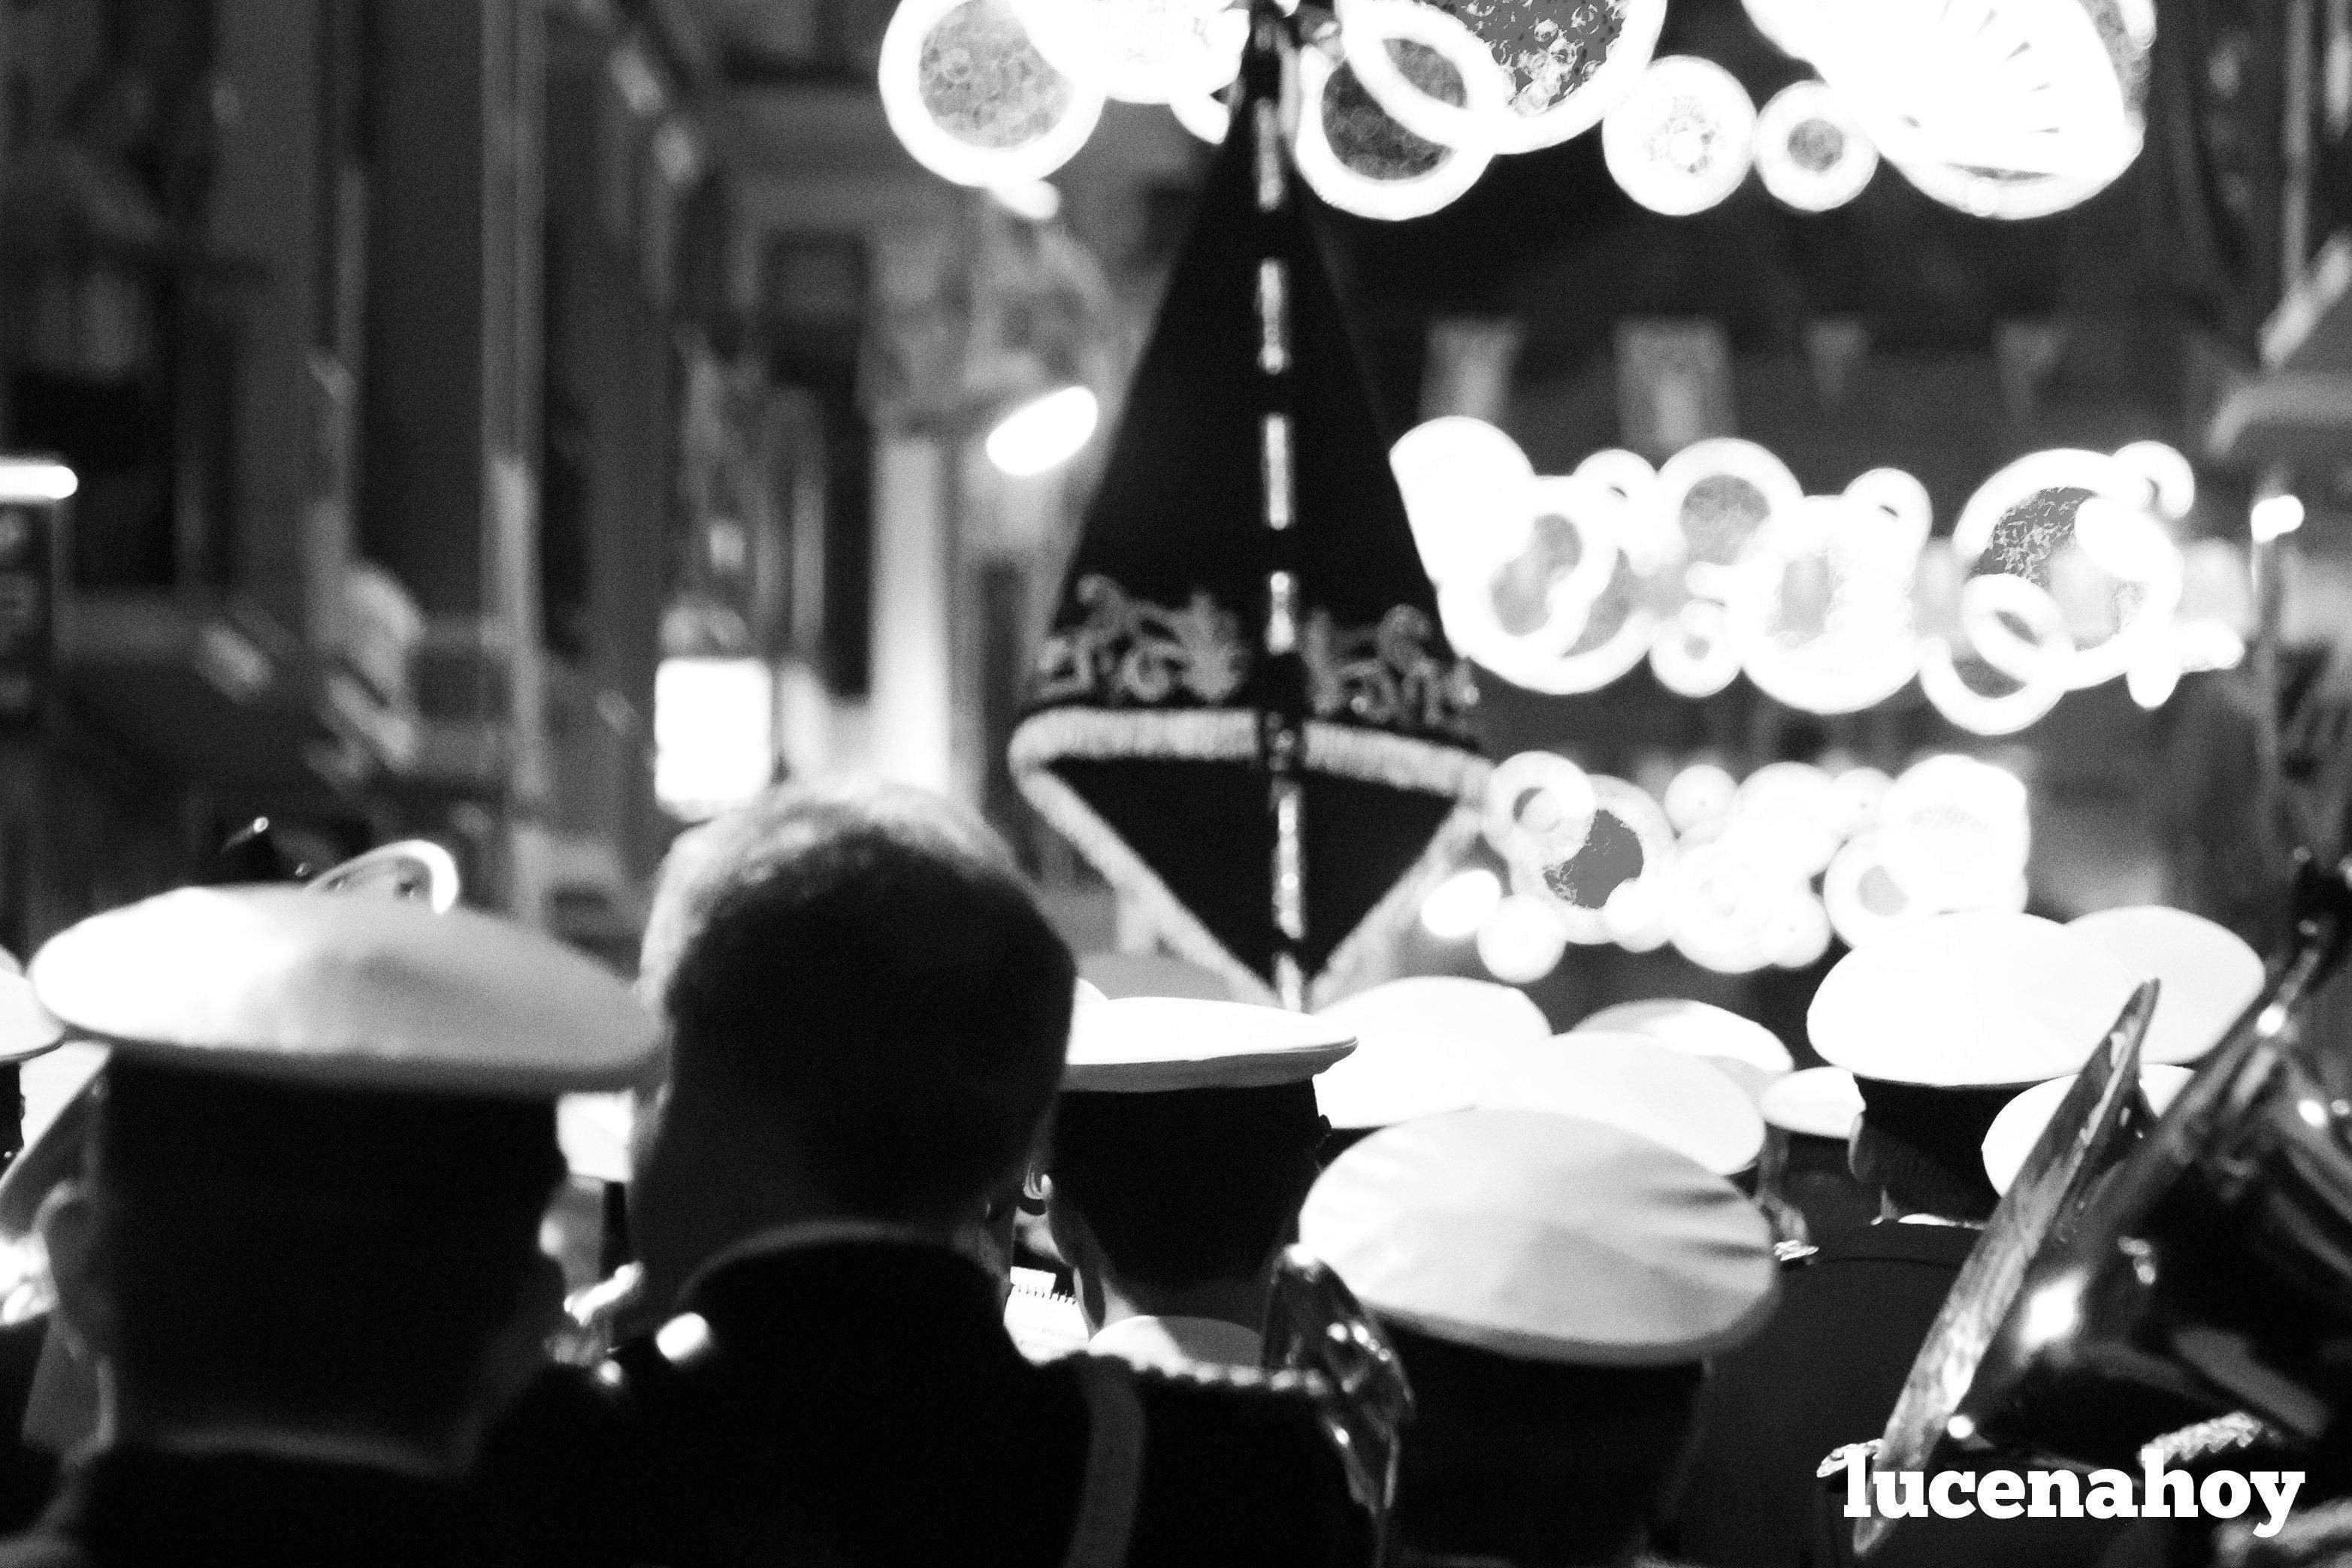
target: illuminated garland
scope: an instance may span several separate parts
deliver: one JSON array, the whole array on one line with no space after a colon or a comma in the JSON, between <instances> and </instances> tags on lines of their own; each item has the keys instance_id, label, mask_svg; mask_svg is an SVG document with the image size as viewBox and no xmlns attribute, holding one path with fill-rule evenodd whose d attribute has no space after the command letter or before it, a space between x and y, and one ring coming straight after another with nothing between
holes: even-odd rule
<instances>
[{"instance_id":1,"label":"illuminated garland","mask_svg":"<svg viewBox=\"0 0 2352 1568\"><path fill-rule=\"evenodd\" d=\"M1822 715L1854 713L1892 699L1915 680L1943 717L1979 736L2011 735L2042 718L2069 692L2120 678L2143 708L2163 704L2183 672L2230 667L2242 658L2251 616L2244 554L2224 540L2179 546L2170 533L2196 499L2193 471L2168 445L2138 442L2110 455L2060 449L2020 458L1980 485L1947 539L1933 538L1927 490L1901 470L1871 470L1834 497L1808 497L1772 453L1728 438L1696 443L1655 470L1631 452L1597 452L1566 477L1539 477L1503 432L1451 416L1408 432L1391 457L1453 646L1495 674L1538 693L1591 693L1646 662L1668 690L1698 699L1743 674L1779 703ZM1688 960L1727 974L1814 963L1835 934L1851 946L1943 910L2023 906L2029 832L2024 784L1994 765L1951 753L1926 758L1894 779L1874 769L1775 762L1739 781L1711 761L1685 766L1655 800L1632 782L1591 775L1552 752L1528 752L1495 768L1483 835L1503 869L1466 868L1429 898L1423 925L1441 940L1472 939L1491 973L1517 984L1549 974L1570 945L1612 943L1636 952L1671 945Z\"/></svg>"},{"instance_id":2,"label":"illuminated garland","mask_svg":"<svg viewBox=\"0 0 2352 1568\"><path fill-rule=\"evenodd\" d=\"M1722 67L1691 57L1654 57L1667 0L1336 0L1299 20L1297 116L1290 136L1298 170L1328 204L1363 216L1397 221L1439 210L1475 184L1493 157L1549 148L1599 126L1611 174L1642 205L1673 216L1702 211L1729 196L1753 167L1775 198L1801 212L1824 212L1858 195L1884 157L1934 199L1983 217L2034 217L2074 205L2108 183L2137 156L2154 21L2150 0L1745 0L1759 31L1822 74L1778 93L1761 111ZM885 36L878 77L887 119L908 151L934 172L962 184L1004 187L1045 178L1089 137L1107 99L1164 105L1196 136L1221 141L1246 29L1245 11L1225 0L902 0Z\"/></svg>"},{"instance_id":3,"label":"illuminated garland","mask_svg":"<svg viewBox=\"0 0 2352 1568\"><path fill-rule=\"evenodd\" d=\"M1833 933L1853 947L1928 915L1957 909L2025 907L2029 828L2025 786L2000 767L1956 753L1927 756L1895 778L1865 766L1832 771L1811 763L1770 763L1738 783L1716 763L1694 762L1674 777L1662 805L1631 781L1587 774L1556 753L1536 751L1507 758L1494 772L1483 836L1506 874L1481 864L1465 868L1433 891L1422 910L1424 927L1441 941L1473 939L1483 964L1500 979L1524 985L1551 972L1571 943L1647 952L1670 944L1686 959L1723 974L1809 966L1826 953Z\"/></svg>"},{"instance_id":4,"label":"illuminated garland","mask_svg":"<svg viewBox=\"0 0 2352 1568\"><path fill-rule=\"evenodd\" d=\"M1752 442L1718 438L1695 444L1655 470L1627 451L1596 453L1567 477L1538 477L1506 434L1478 422L1452 416L1420 425L1398 442L1391 458L1452 645L1498 677L1553 695L1597 691L1646 660L1662 685L1685 697L1712 696L1741 674L1781 704L1826 716L1861 711L1890 699L1914 681L1951 723L1981 736L2011 735L2046 716L2064 694L2122 677L2141 706L2160 706L2184 672L2231 667L2242 658L2250 614L2242 555L2221 540L2180 547L2168 530L2194 503L2194 478L2184 458L2160 443L2136 443L2112 455L2058 449L2018 459L1981 485L1947 539L1931 539L1927 493L1912 476L1888 468L1863 474L1836 497L1807 497L1780 460Z\"/></svg>"}]
</instances>

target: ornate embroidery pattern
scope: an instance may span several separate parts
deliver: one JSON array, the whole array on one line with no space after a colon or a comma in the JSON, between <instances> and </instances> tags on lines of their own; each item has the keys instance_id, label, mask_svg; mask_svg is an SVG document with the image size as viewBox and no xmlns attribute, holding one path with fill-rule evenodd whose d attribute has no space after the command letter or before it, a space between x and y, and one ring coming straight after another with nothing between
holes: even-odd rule
<instances>
[{"instance_id":1,"label":"ornate embroidery pattern","mask_svg":"<svg viewBox=\"0 0 2352 1568\"><path fill-rule=\"evenodd\" d=\"M1038 653L1030 699L1038 706L1082 700L1110 707L1162 705L1180 695L1211 706L1231 701L1245 683L1254 662L1238 617L1202 592L1178 611L1133 598L1109 578L1089 574L1074 590L1086 618L1049 636ZM1325 610L1308 615L1299 646L1313 717L1349 719L1368 727L1404 734L1467 738L1477 693L1466 661L1443 661L1430 647L1437 631L1428 614L1400 604L1371 627L1340 631Z\"/></svg>"},{"instance_id":2,"label":"ornate embroidery pattern","mask_svg":"<svg viewBox=\"0 0 2352 1568\"><path fill-rule=\"evenodd\" d=\"M1477 693L1466 661L1442 662L1429 648L1434 629L1429 617L1415 607L1401 605L1391 608L1374 628L1338 632L1327 612L1318 611L1309 616L1301 651L1307 672L1310 704L1317 717L1326 719L1343 714L1365 725L1409 733L1433 733L1466 738Z\"/></svg>"},{"instance_id":3,"label":"ornate embroidery pattern","mask_svg":"<svg viewBox=\"0 0 2352 1568\"><path fill-rule=\"evenodd\" d=\"M1076 597L1087 612L1085 621L1050 635L1041 648L1033 677L1032 700L1042 705L1088 696L1108 706L1161 704L1179 690L1204 704L1222 704L1240 689L1250 665L1238 616L1220 609L1206 593L1196 593L1184 610L1171 610L1135 600L1108 578L1090 574L1076 584Z\"/></svg>"}]
</instances>

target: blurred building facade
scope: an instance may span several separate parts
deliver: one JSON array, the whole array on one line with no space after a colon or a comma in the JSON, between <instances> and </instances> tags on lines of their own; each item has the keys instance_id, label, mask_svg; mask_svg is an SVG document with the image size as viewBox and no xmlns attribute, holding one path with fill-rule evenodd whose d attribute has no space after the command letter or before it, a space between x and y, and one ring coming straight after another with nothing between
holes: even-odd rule
<instances>
[{"instance_id":1,"label":"blurred building facade","mask_svg":"<svg viewBox=\"0 0 2352 1568\"><path fill-rule=\"evenodd\" d=\"M849 0L16 0L0 16L0 451L58 457L79 482L63 507L0 507L0 597L29 598L0 647L0 688L21 677L23 703L0 702L0 943L21 952L81 914L185 881L226 832L258 814L319 864L396 835L426 834L458 852L473 894L627 962L658 859L682 823L777 775L859 767L949 790L1023 828L1001 761L1013 694L1087 470L1013 481L980 459L980 437L1010 401L1058 379L1114 397L1194 154L1171 125L1120 139L1068 172L1063 214L1013 210L923 174L889 136L871 81L886 5Z\"/></svg>"},{"instance_id":2,"label":"blurred building facade","mask_svg":"<svg viewBox=\"0 0 2352 1568\"><path fill-rule=\"evenodd\" d=\"M602 938L661 849L644 757L678 435L671 399L699 329L690 278L720 253L703 215L720 196L685 129L645 114L609 64L635 46L622 19L594 10L470 0L43 0L5 8L5 443L66 461L80 486L58 517L43 699L9 753L0 938L20 948L81 913L184 880L228 827L267 814L305 857L321 862L394 834L426 833L452 845L484 899Z\"/></svg>"}]
</instances>

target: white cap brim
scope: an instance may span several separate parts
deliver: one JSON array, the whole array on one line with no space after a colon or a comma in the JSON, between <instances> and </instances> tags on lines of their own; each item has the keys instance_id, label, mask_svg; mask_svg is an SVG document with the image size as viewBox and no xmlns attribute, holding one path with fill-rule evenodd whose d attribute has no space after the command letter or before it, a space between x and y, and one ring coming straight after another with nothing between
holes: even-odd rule
<instances>
[{"instance_id":1,"label":"white cap brim","mask_svg":"<svg viewBox=\"0 0 2352 1568\"><path fill-rule=\"evenodd\" d=\"M1718 1175L1731 1175L1752 1165L1763 1143L1763 1124L1748 1092L1705 1059L1684 1055L1642 1036L1596 1032L1560 1035L1546 1049L1511 1055L1480 1085L1479 1108L1540 1113L1591 1120L1650 1140Z\"/></svg>"},{"instance_id":2,"label":"white cap brim","mask_svg":"<svg viewBox=\"0 0 2352 1568\"><path fill-rule=\"evenodd\" d=\"M1722 1179L1652 1141L1602 1124L1540 1113L1476 1110L1428 1118L1375 1133L1337 1158L1314 1186L1300 1213L1300 1244L1329 1265L1373 1313L1434 1337L1520 1360L1610 1366L1664 1365L1701 1360L1745 1340L1768 1316L1778 1287L1769 1229L1759 1212Z\"/></svg>"},{"instance_id":3,"label":"white cap brim","mask_svg":"<svg viewBox=\"0 0 2352 1568\"><path fill-rule=\"evenodd\" d=\"M656 1054L658 1023L611 971L551 938L504 919L402 901L320 896L292 887L194 888L173 892L85 920L43 946L30 974L38 999L69 1027L110 1043L128 1057L334 1087L527 1099L626 1086L642 1076Z\"/></svg>"},{"instance_id":4,"label":"white cap brim","mask_svg":"<svg viewBox=\"0 0 2352 1568\"><path fill-rule=\"evenodd\" d=\"M1193 998L1129 997L1082 1004L1074 1015L1062 1088L1065 1092L1154 1092L1181 1090L1260 1088L1306 1082L1352 1051L1353 1037L1344 1027L1316 1017L1258 1005Z\"/></svg>"},{"instance_id":5,"label":"white cap brim","mask_svg":"<svg viewBox=\"0 0 2352 1568\"><path fill-rule=\"evenodd\" d=\"M2161 983L2158 1004L2140 1049L2143 1062L2188 1063L2202 1059L2261 992L2264 979L2264 964L2252 948L2225 927L2188 912L2162 906L2137 906L2094 912L2069 922L2066 930L2094 944L2138 978L2154 977Z\"/></svg>"},{"instance_id":6,"label":"white cap brim","mask_svg":"<svg viewBox=\"0 0 2352 1568\"><path fill-rule=\"evenodd\" d=\"M1360 1042L1385 1032L1477 1042L1481 1046L1506 1047L1542 1044L1553 1032L1541 1009L1522 989L1501 983L1456 976L1417 976L1384 982L1320 1009L1318 1016L1345 1024Z\"/></svg>"},{"instance_id":7,"label":"white cap brim","mask_svg":"<svg viewBox=\"0 0 2352 1568\"><path fill-rule=\"evenodd\" d=\"M2070 1074L2032 1086L2010 1101L1998 1114L1981 1144L1981 1155L1987 1177L1996 1191L2005 1195L2079 1074ZM2189 1068L2175 1064L2153 1064L2141 1069L2139 1086L2152 1111L2160 1116L2194 1075Z\"/></svg>"},{"instance_id":8,"label":"white cap brim","mask_svg":"<svg viewBox=\"0 0 2352 1568\"><path fill-rule=\"evenodd\" d=\"M1798 1071L1769 1084L1762 1095L1760 1108L1767 1124L1795 1134L1845 1141L1850 1137L1854 1121L1863 1113L1864 1102L1853 1073L1842 1068L1823 1066Z\"/></svg>"},{"instance_id":9,"label":"white cap brim","mask_svg":"<svg viewBox=\"0 0 2352 1568\"><path fill-rule=\"evenodd\" d=\"M2079 1070L2103 1040L2136 988L2136 977L2095 944L2047 919L2006 912L1984 910L1939 915L1885 935L1839 960L1817 989L1807 1018L1810 1039L1822 1059L1866 1079L1933 1087L1986 1087L2030 1083Z\"/></svg>"}]
</instances>

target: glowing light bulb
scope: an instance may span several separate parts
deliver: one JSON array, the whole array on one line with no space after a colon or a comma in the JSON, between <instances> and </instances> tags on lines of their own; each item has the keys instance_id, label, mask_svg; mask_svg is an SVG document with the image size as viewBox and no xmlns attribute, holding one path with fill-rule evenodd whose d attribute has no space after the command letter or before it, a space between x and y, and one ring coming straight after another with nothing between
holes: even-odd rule
<instances>
[{"instance_id":1,"label":"glowing light bulb","mask_svg":"<svg viewBox=\"0 0 2352 1568\"><path fill-rule=\"evenodd\" d=\"M1458 941L1470 937L1480 929L1504 898L1500 879L1491 871L1482 866L1460 871L1442 883L1425 899L1421 913L1422 923L1431 936L1442 941Z\"/></svg>"},{"instance_id":2,"label":"glowing light bulb","mask_svg":"<svg viewBox=\"0 0 2352 1568\"><path fill-rule=\"evenodd\" d=\"M1557 967L1567 946L1567 933L1549 904L1540 897L1516 894L1502 899L1476 933L1476 949L1483 963L1498 978L1511 984L1528 984L1543 977Z\"/></svg>"},{"instance_id":3,"label":"glowing light bulb","mask_svg":"<svg viewBox=\"0 0 2352 1568\"><path fill-rule=\"evenodd\" d=\"M1671 911L1667 899L1653 880L1639 878L1619 884L1602 904L1602 922L1609 938L1631 951L1648 951L1663 944L1671 933Z\"/></svg>"},{"instance_id":4,"label":"glowing light bulb","mask_svg":"<svg viewBox=\"0 0 2352 1568\"><path fill-rule=\"evenodd\" d=\"M2177 686L2181 669L2178 660L2159 657L2135 664L2126 674L2126 691L2136 705L2145 710L2155 710L2169 699Z\"/></svg>"},{"instance_id":5,"label":"glowing light bulb","mask_svg":"<svg viewBox=\"0 0 2352 1568\"><path fill-rule=\"evenodd\" d=\"M2253 504L2250 515L2250 526L2252 538L2257 544L2270 542L2299 529L2305 521L2305 507L2298 497L2291 493L2263 497Z\"/></svg>"},{"instance_id":6,"label":"glowing light bulb","mask_svg":"<svg viewBox=\"0 0 2352 1568\"><path fill-rule=\"evenodd\" d=\"M63 501L76 495L79 486L76 472L62 463L43 459L0 457L0 501Z\"/></svg>"},{"instance_id":7,"label":"glowing light bulb","mask_svg":"<svg viewBox=\"0 0 2352 1568\"><path fill-rule=\"evenodd\" d=\"M1492 423L1457 414L1427 421L1407 432L1391 448L1391 460L1425 571L1437 586L1498 566L1524 549L1534 528L1533 467L1516 442Z\"/></svg>"},{"instance_id":8,"label":"glowing light bulb","mask_svg":"<svg viewBox=\"0 0 2352 1568\"><path fill-rule=\"evenodd\" d=\"M1093 435L1100 412L1093 392L1075 384L1041 396L1013 409L997 423L985 439L985 452L992 464L1007 476L1024 476L1044 473L1072 458Z\"/></svg>"},{"instance_id":9,"label":"glowing light bulb","mask_svg":"<svg viewBox=\"0 0 2352 1568\"><path fill-rule=\"evenodd\" d=\"M1755 162L1766 189L1777 199L1799 212L1826 212L1853 200L1865 187L1878 167L1878 154L1860 123L1823 82L1810 80L1794 83L1771 98L1758 117L1755 131Z\"/></svg>"},{"instance_id":10,"label":"glowing light bulb","mask_svg":"<svg viewBox=\"0 0 2352 1568\"><path fill-rule=\"evenodd\" d=\"M1832 923L1823 904L1809 892L1800 890L1765 917L1759 933L1759 945L1765 957L1777 967L1801 969L1818 961L1826 953L1832 936Z\"/></svg>"},{"instance_id":11,"label":"glowing light bulb","mask_svg":"<svg viewBox=\"0 0 2352 1568\"><path fill-rule=\"evenodd\" d=\"M1168 106L1174 117L1188 132L1213 146L1222 144L1230 129L1231 111L1223 100L1214 96L1175 98Z\"/></svg>"},{"instance_id":12,"label":"glowing light bulb","mask_svg":"<svg viewBox=\"0 0 2352 1568\"><path fill-rule=\"evenodd\" d=\"M1738 790L1738 783L1727 770L1711 762L1692 763L1675 775L1664 792L1663 805L1669 821L1678 832L1686 832L1706 822L1718 819L1729 811Z\"/></svg>"},{"instance_id":13,"label":"glowing light bulb","mask_svg":"<svg viewBox=\"0 0 2352 1568\"><path fill-rule=\"evenodd\" d=\"M1616 183L1639 204L1667 216L1689 215L1718 204L1738 187L1751 165L1757 110L1743 87L1723 68L1696 57L1679 56L1656 59L1602 120L1603 160Z\"/></svg>"}]
</instances>

